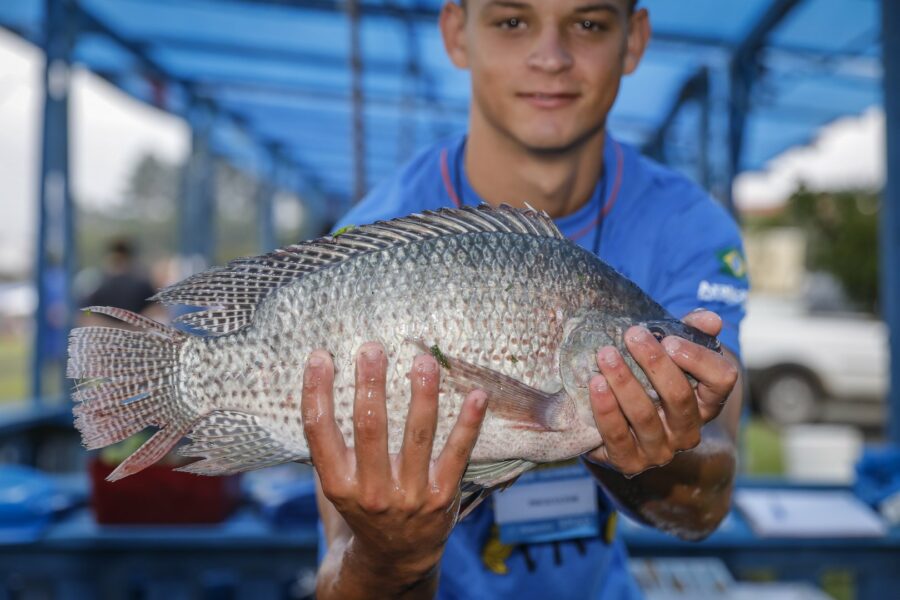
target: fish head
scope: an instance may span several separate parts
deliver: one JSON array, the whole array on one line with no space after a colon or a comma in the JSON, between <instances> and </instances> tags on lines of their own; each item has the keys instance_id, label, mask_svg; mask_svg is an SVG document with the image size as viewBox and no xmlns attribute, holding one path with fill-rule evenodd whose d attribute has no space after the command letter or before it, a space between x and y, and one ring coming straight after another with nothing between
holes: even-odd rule
<instances>
[{"instance_id":1,"label":"fish head","mask_svg":"<svg viewBox=\"0 0 900 600\"><path fill-rule=\"evenodd\" d=\"M708 334L677 319L672 318L644 321L636 324L644 327L660 342L665 338L671 336L676 336L716 352L721 353L722 351L721 344L717 337Z\"/></svg>"},{"instance_id":2,"label":"fish head","mask_svg":"<svg viewBox=\"0 0 900 600\"><path fill-rule=\"evenodd\" d=\"M674 318L646 319L612 316L597 311L587 311L576 315L566 322L559 351L559 372L567 395L573 399L580 419L586 424L594 424L588 388L590 379L600 372L597 362L597 352L601 347L615 346L628 367L654 403L659 404L659 396L646 374L631 354L625 342L625 332L633 326L644 326L660 341L666 337L674 335L721 353L721 346L717 338L709 335ZM693 387L697 384L695 378L685 374Z\"/></svg>"}]
</instances>

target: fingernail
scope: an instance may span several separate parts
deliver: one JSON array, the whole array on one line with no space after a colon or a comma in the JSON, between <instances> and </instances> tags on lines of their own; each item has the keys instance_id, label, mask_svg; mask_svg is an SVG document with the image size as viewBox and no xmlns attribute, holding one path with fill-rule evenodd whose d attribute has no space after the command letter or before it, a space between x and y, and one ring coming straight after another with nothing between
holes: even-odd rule
<instances>
[{"instance_id":1,"label":"fingernail","mask_svg":"<svg viewBox=\"0 0 900 600\"><path fill-rule=\"evenodd\" d=\"M437 367L436 362L429 357L421 354L414 359L414 367L419 374L431 374L435 372Z\"/></svg>"},{"instance_id":2,"label":"fingernail","mask_svg":"<svg viewBox=\"0 0 900 600\"><path fill-rule=\"evenodd\" d=\"M680 341L677 337L669 336L662 341L662 345L668 354L674 356L678 351L681 345Z\"/></svg>"},{"instance_id":3,"label":"fingernail","mask_svg":"<svg viewBox=\"0 0 900 600\"><path fill-rule=\"evenodd\" d=\"M592 384L593 390L599 393L605 393L608 389L608 383L605 378L601 376L593 377Z\"/></svg>"},{"instance_id":4,"label":"fingernail","mask_svg":"<svg viewBox=\"0 0 900 600\"><path fill-rule=\"evenodd\" d=\"M708 309L701 307L699 307L692 310L691 313L703 312L707 310Z\"/></svg>"},{"instance_id":5,"label":"fingernail","mask_svg":"<svg viewBox=\"0 0 900 600\"><path fill-rule=\"evenodd\" d=\"M324 360L322 356L317 353L313 353L308 360L308 366L314 368L318 368L324 365Z\"/></svg>"},{"instance_id":6,"label":"fingernail","mask_svg":"<svg viewBox=\"0 0 900 600\"><path fill-rule=\"evenodd\" d=\"M375 361L379 359L381 355L381 351L380 347L374 344L369 344L364 348L363 353L366 359L371 361Z\"/></svg>"},{"instance_id":7,"label":"fingernail","mask_svg":"<svg viewBox=\"0 0 900 600\"><path fill-rule=\"evenodd\" d=\"M473 402L476 409L480 411L484 408L487 398L485 393L479 390L473 396Z\"/></svg>"}]
</instances>

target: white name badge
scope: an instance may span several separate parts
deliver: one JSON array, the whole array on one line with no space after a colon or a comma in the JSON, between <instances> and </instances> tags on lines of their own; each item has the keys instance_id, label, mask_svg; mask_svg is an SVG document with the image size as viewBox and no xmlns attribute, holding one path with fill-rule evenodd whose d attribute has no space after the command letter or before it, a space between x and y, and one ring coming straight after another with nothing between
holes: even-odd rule
<instances>
[{"instance_id":1,"label":"white name badge","mask_svg":"<svg viewBox=\"0 0 900 600\"><path fill-rule=\"evenodd\" d=\"M527 472L511 487L494 495L495 518L499 528L500 541L506 544L527 543L538 543L596 536L600 533L596 482L580 463L569 466L548 468Z\"/></svg>"}]
</instances>

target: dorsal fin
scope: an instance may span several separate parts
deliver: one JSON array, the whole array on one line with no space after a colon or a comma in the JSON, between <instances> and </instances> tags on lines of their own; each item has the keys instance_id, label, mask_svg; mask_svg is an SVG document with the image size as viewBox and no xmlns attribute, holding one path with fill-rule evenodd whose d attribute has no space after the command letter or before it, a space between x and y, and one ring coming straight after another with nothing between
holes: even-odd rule
<instances>
[{"instance_id":1,"label":"dorsal fin","mask_svg":"<svg viewBox=\"0 0 900 600\"><path fill-rule=\"evenodd\" d=\"M167 305L183 304L206 309L180 316L176 321L211 335L222 335L237 331L249 323L258 305L268 293L312 272L332 266L354 256L438 237L481 232L503 232L559 238L565 238L548 215L531 209L517 209L504 204L498 208L483 204L477 207L466 206L456 209L441 209L362 226L343 232L279 249L265 255L235 259L223 267L216 267L189 277L160 291L151 299Z\"/></svg>"}]
</instances>

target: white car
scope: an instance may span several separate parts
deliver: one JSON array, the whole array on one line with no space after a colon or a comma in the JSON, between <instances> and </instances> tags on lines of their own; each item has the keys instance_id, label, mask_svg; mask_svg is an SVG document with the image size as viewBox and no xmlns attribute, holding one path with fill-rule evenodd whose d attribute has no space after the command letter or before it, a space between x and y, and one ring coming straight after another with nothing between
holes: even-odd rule
<instances>
[{"instance_id":1,"label":"white car","mask_svg":"<svg viewBox=\"0 0 900 600\"><path fill-rule=\"evenodd\" d=\"M866 422L878 421L882 414L888 381L888 338L885 324L870 316L846 313L812 313L801 300L750 296L741 332L742 356L748 374L752 403L763 415L780 424L789 424L824 420Z\"/></svg>"}]
</instances>

